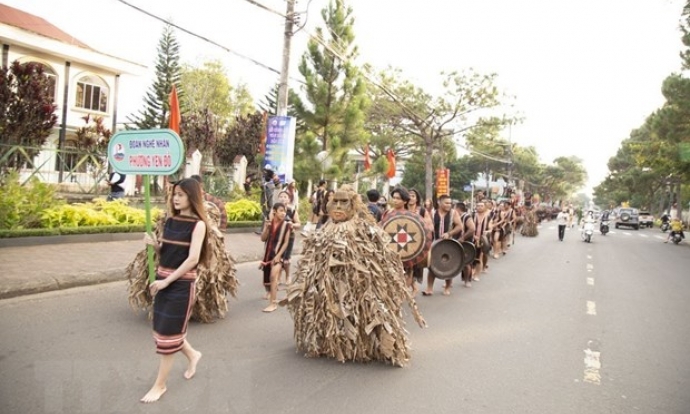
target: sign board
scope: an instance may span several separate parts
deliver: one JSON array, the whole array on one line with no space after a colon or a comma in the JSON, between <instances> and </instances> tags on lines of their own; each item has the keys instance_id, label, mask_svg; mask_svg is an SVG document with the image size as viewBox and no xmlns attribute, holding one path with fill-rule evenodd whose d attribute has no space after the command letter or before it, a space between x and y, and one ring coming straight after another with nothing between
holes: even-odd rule
<instances>
[{"instance_id":1,"label":"sign board","mask_svg":"<svg viewBox=\"0 0 690 414\"><path fill-rule=\"evenodd\" d=\"M117 132L111 139L108 146L108 162L117 173L139 175L170 175L178 171L183 161L185 153L184 146L179 136L172 129L157 129L153 130L138 130Z\"/></svg>"},{"instance_id":2,"label":"sign board","mask_svg":"<svg viewBox=\"0 0 690 414\"><path fill-rule=\"evenodd\" d=\"M296 118L287 116L270 116L267 121L266 142L264 166L270 165L280 178L283 183L293 178L294 153L295 143Z\"/></svg>"},{"instance_id":3,"label":"sign board","mask_svg":"<svg viewBox=\"0 0 690 414\"><path fill-rule=\"evenodd\" d=\"M466 185L463 187L463 191L466 192L471 192L472 190L472 185Z\"/></svg>"},{"instance_id":4,"label":"sign board","mask_svg":"<svg viewBox=\"0 0 690 414\"><path fill-rule=\"evenodd\" d=\"M436 194L437 198L443 195L449 195L450 193L449 181L450 181L450 169L436 169Z\"/></svg>"}]
</instances>

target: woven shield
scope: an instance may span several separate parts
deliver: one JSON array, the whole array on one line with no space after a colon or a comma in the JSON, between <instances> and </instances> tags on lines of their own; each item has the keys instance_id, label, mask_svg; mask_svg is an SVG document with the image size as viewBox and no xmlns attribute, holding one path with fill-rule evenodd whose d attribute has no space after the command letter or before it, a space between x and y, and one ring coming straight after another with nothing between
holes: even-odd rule
<instances>
[{"instance_id":1,"label":"woven shield","mask_svg":"<svg viewBox=\"0 0 690 414\"><path fill-rule=\"evenodd\" d=\"M423 224L421 216L415 212L404 210L393 210L386 213L386 216L382 225L383 230L390 236L388 247L392 250L400 255L404 266L409 268L426 260L429 250L431 247L433 235Z\"/></svg>"}]
</instances>

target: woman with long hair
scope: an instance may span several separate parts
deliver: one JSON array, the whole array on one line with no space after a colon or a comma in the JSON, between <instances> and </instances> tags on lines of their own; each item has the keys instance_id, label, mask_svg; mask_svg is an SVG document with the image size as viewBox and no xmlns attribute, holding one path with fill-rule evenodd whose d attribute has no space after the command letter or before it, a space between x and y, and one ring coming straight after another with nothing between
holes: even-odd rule
<instances>
[{"instance_id":1,"label":"woman with long hair","mask_svg":"<svg viewBox=\"0 0 690 414\"><path fill-rule=\"evenodd\" d=\"M186 339L187 325L195 299L196 266L206 261L207 218L204 210L202 193L199 183L192 179L184 179L174 184L169 202L169 216L165 222L162 237L159 241L155 235L144 235L146 244L152 245L158 254L159 260L156 272L156 279L148 288L154 298L153 313L153 334L156 344L157 353L162 354L157 377L153 386L141 400L146 403L155 402L167 391L166 382L173 364L173 357L176 352L181 351L189 362L183 377L190 379L195 375L197 364L203 354L193 348Z\"/></svg>"},{"instance_id":2,"label":"woman with long hair","mask_svg":"<svg viewBox=\"0 0 690 414\"><path fill-rule=\"evenodd\" d=\"M299 215L297 212L297 206L292 204L288 191L281 191L278 196L278 201L286 205L286 219L288 222L291 230L290 233L288 245L283 254L283 262L282 269L285 273L285 284L291 284L290 269L290 260L295 241L295 234L301 226Z\"/></svg>"},{"instance_id":3,"label":"woman with long hair","mask_svg":"<svg viewBox=\"0 0 690 414\"><path fill-rule=\"evenodd\" d=\"M317 229L324 225L330 218L329 213L327 207L328 203L332 200L334 194L334 190L330 189L324 193L322 205L322 213L317 224Z\"/></svg>"}]
</instances>

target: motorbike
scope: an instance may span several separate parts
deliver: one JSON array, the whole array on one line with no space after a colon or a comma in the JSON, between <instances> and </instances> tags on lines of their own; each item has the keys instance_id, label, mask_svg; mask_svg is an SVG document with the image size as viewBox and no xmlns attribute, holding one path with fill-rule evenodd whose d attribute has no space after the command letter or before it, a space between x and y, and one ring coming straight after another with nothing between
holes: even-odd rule
<instances>
[{"instance_id":1,"label":"motorbike","mask_svg":"<svg viewBox=\"0 0 690 414\"><path fill-rule=\"evenodd\" d=\"M609 221L607 220L605 220L600 223L600 232L602 235L606 235L609 231Z\"/></svg>"},{"instance_id":2,"label":"motorbike","mask_svg":"<svg viewBox=\"0 0 690 414\"><path fill-rule=\"evenodd\" d=\"M662 222L660 227L661 231L665 233L666 232L669 230L670 226L669 222Z\"/></svg>"},{"instance_id":3,"label":"motorbike","mask_svg":"<svg viewBox=\"0 0 690 414\"><path fill-rule=\"evenodd\" d=\"M582 236L584 242L590 243L593 235L594 233L594 223L593 223L587 222L589 223L585 223L582 232Z\"/></svg>"},{"instance_id":4,"label":"motorbike","mask_svg":"<svg viewBox=\"0 0 690 414\"><path fill-rule=\"evenodd\" d=\"M680 232L674 232L672 235L672 242L677 245L682 241L682 237Z\"/></svg>"}]
</instances>

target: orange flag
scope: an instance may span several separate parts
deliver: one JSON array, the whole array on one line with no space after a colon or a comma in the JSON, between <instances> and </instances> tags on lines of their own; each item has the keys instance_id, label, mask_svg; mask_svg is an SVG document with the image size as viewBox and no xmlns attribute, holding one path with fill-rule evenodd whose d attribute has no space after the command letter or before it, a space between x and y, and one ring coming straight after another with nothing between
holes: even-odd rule
<instances>
[{"instance_id":1,"label":"orange flag","mask_svg":"<svg viewBox=\"0 0 690 414\"><path fill-rule=\"evenodd\" d=\"M369 143L367 143L365 147L364 154L364 169L365 171L369 171L371 167L370 157L369 150Z\"/></svg>"},{"instance_id":2,"label":"orange flag","mask_svg":"<svg viewBox=\"0 0 690 414\"><path fill-rule=\"evenodd\" d=\"M262 133L261 134L259 148L259 154L265 154L267 137L267 130L268 114L265 110L263 113Z\"/></svg>"},{"instance_id":3,"label":"orange flag","mask_svg":"<svg viewBox=\"0 0 690 414\"><path fill-rule=\"evenodd\" d=\"M178 97L176 90L175 85L173 85L172 90L170 94L169 101L170 111L169 124L168 128L172 130L179 134L180 134L180 126L181 118Z\"/></svg>"},{"instance_id":4,"label":"orange flag","mask_svg":"<svg viewBox=\"0 0 690 414\"><path fill-rule=\"evenodd\" d=\"M389 179L395 177L396 173L396 163L395 154L392 149L388 149L387 154L387 158L389 166L386 175Z\"/></svg>"}]
</instances>

